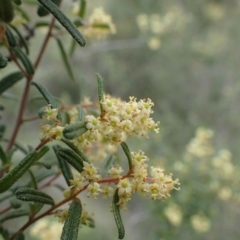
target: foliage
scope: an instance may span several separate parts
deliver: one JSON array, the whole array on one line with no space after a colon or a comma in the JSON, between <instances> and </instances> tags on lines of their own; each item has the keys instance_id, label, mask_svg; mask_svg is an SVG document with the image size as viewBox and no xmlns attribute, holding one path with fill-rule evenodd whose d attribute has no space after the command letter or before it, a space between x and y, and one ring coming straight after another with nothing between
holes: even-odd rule
<instances>
[{"instance_id":1,"label":"foliage","mask_svg":"<svg viewBox=\"0 0 240 240\"><path fill-rule=\"evenodd\" d=\"M179 180L172 180L172 174L166 174L165 170L157 166L151 166L149 171L147 162L149 158L140 150L136 152L130 151L126 142L129 137L136 136L147 138L149 132L159 133L159 122L155 122L152 118L154 104L151 99L147 98L139 100L131 96L127 102L104 93L104 82L100 74L96 75L98 88L97 95L98 101L92 102L88 99L82 100L80 104L67 104L53 96L48 89L37 81L36 74L50 40L55 39L69 79L75 81L74 71L70 59L78 43L83 48L86 44L85 38L102 38L111 33L115 33L115 27L110 16L106 14L102 8L94 10L88 21L85 17L87 2L83 0L78 1L78 8L73 10L73 15L75 19L71 20L61 9L62 1L48 0L38 0L8 1L0 0L0 38L1 44L0 67L10 69L10 73L1 75L0 86L0 91L2 98L11 99L6 92L21 80L25 82L14 127L6 123L1 124L1 146L0 151L2 163L0 171L0 201L8 205L1 208L1 234L4 239L24 239L24 231L34 223L49 215L56 215L63 224L61 239L77 240L79 227L83 224L94 228L94 221L85 210L81 200L81 192L86 191L88 197L102 195L107 198L112 198L112 209L120 239L124 239L125 231L120 209L126 208L127 202L131 200L133 193L140 193L154 200L166 200L174 189L178 190ZM41 120L40 142L34 145L28 136L28 131L25 136L28 142L26 147L17 137L22 128L23 123L28 124L35 120ZM29 94L35 87L41 95L41 100L45 100L46 104L39 109L34 109L36 116L28 118L24 117L29 103ZM45 188L53 184L60 175L64 176L67 186L53 185L64 193L64 199L60 200L53 195L45 192ZM30 44L34 39L34 32L39 30L43 26L47 31L41 46L32 48ZM28 220L18 229L8 229L5 221L28 216ZM120 166L123 162L117 154L117 146L121 146L126 156L128 165L127 170ZM36 21L34 25L27 11L28 5L34 5L35 13L34 17ZM64 35L72 36L70 50L65 50ZM54 160L46 162L50 153L48 145L53 141ZM70 204L69 209L59 209L66 203ZM3 114L12 110L2 106ZM32 51L38 52L33 63ZM44 21L38 19L50 16L50 20ZM10 205L5 201L11 197ZM17 71L12 68L12 64L16 65ZM12 132L8 136L8 128ZM116 157L118 165L114 162ZM20 160L17 164L16 159Z\"/></svg>"}]
</instances>

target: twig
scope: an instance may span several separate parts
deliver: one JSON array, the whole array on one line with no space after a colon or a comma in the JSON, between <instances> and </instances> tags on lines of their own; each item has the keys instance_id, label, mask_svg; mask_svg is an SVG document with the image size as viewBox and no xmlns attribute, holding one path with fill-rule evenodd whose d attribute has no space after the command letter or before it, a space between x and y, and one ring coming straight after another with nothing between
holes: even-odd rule
<instances>
[{"instance_id":1,"label":"twig","mask_svg":"<svg viewBox=\"0 0 240 240\"><path fill-rule=\"evenodd\" d=\"M28 76L30 75L25 75L27 80L21 101L19 110L16 122L12 135L8 144L6 152L9 152L12 147L14 143L18 133L21 125L23 122L23 114L26 107L27 99L28 101L28 96L30 88L30 84L32 80L34 75ZM55 18L52 18L51 25L50 23L49 29L41 48L40 49L38 56L34 65L34 66L36 70L42 58L44 52L46 48L48 42L51 36L51 32L53 28L55 20ZM19 67L22 71L21 66L19 66Z\"/></svg>"}]
</instances>

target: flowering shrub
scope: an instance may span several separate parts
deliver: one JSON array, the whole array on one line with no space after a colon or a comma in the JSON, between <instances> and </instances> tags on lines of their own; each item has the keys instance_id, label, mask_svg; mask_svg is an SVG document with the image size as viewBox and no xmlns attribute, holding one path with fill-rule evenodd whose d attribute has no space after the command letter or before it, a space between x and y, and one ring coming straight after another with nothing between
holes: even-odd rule
<instances>
[{"instance_id":1,"label":"flowering shrub","mask_svg":"<svg viewBox=\"0 0 240 240\"><path fill-rule=\"evenodd\" d=\"M29 27L29 15L19 0L8 1L0 0L0 40L5 51L0 54L0 67L4 68L15 63L18 69L0 78L0 93L2 97L8 97L6 91L20 80L25 79L26 83L20 103L15 125L9 137L5 131L6 127L10 127L7 122L0 125L0 155L2 164L0 170L0 202L11 199L7 206L1 206L0 233L4 239L23 239L25 230L34 223L41 220L31 234L35 235L44 230L39 236L43 238L52 238L54 223L49 231L44 231L46 224L41 218L50 215L55 215L63 225L61 235L61 239L77 240L79 226L83 224L94 228L94 220L82 206L81 193L86 190L87 196L97 199L100 194L106 198L112 198L112 209L119 233L119 239L124 238L125 233L120 211L131 200L132 194L139 193L154 200L166 200L174 189L178 189L179 181L172 179L172 174L167 174L161 166L148 166L149 159L142 150L130 151L126 142L128 137L139 136L147 139L149 131L159 132L159 122L155 122L151 117L153 104L150 98L138 100L131 96L127 102L113 97L104 93L103 80L97 73L98 101L94 102L87 100L75 105L59 104L55 97L41 84L35 81L35 73L42 59L48 43L51 38L55 38L65 67L70 79L75 80L69 59L74 50L77 42L83 48L86 44L85 38L101 38L110 33L115 33L115 28L110 16L105 14L104 9L96 9L89 19L85 21L85 11L87 2L83 0L79 1L78 9L74 8L73 12L77 17L73 22L60 10L61 0L38 0L37 14L42 17L52 14L50 22L36 22L33 30ZM41 118L41 124L40 143L36 146L32 146L30 140L28 149L16 140L23 123L29 122ZM24 115L28 102L29 91L35 86L47 104L41 108L37 117L25 118ZM47 27L47 32L34 64L29 56L29 43L33 35L32 30L37 31L38 27ZM53 184L62 174L68 187L63 188L55 184L63 193L64 199L60 200L44 192L45 188ZM4 223L8 220L28 215L28 220L18 229L11 232ZM119 160L116 165L117 146L121 146L128 163L128 171L124 170ZM70 55L67 54L62 39L56 36L68 33L74 38L71 46ZM42 161L49 150L51 141L56 161L52 163ZM21 152L24 156L20 163L16 165L14 152ZM29 172L30 178L27 184L20 178ZM28 36L23 34L20 28L23 24ZM60 209L65 203L69 203L69 209ZM24 208L22 201L27 202L29 209ZM35 0L22 2L36 4ZM43 205L51 205L46 211ZM39 170L45 168L44 174ZM56 20L60 23L61 27L56 24ZM41 181L48 178L45 184ZM1 110L5 109L2 104Z\"/></svg>"}]
</instances>

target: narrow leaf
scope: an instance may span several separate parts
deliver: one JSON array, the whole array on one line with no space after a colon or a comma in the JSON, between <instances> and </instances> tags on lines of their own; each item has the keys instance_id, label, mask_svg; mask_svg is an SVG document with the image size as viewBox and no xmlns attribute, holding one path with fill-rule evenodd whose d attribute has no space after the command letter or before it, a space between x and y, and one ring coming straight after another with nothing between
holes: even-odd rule
<instances>
[{"instance_id":1,"label":"narrow leaf","mask_svg":"<svg viewBox=\"0 0 240 240\"><path fill-rule=\"evenodd\" d=\"M79 17L83 18L85 14L86 6L86 0L80 0L80 4L79 13L78 12Z\"/></svg>"},{"instance_id":2,"label":"narrow leaf","mask_svg":"<svg viewBox=\"0 0 240 240\"><path fill-rule=\"evenodd\" d=\"M14 53L21 62L25 69L28 74L33 75L35 71L33 66L30 60L27 55L23 52L21 48L16 46L12 49Z\"/></svg>"},{"instance_id":3,"label":"narrow leaf","mask_svg":"<svg viewBox=\"0 0 240 240\"><path fill-rule=\"evenodd\" d=\"M61 150L61 147L57 145L52 147L54 148L53 149L57 157L59 164L60 168L65 179L69 187L70 185L71 187L71 184L69 180L73 180L74 178L71 170L70 167L66 161L65 161L60 157L59 157L58 153L57 153L60 148Z\"/></svg>"},{"instance_id":4,"label":"narrow leaf","mask_svg":"<svg viewBox=\"0 0 240 240\"><path fill-rule=\"evenodd\" d=\"M79 105L77 105L77 108L76 106L78 113L78 117L79 121L85 121L85 112L83 108Z\"/></svg>"},{"instance_id":5,"label":"narrow leaf","mask_svg":"<svg viewBox=\"0 0 240 240\"><path fill-rule=\"evenodd\" d=\"M62 143L63 142L70 147L73 151L79 155L82 160L89 163L90 162L86 156L71 142L65 139L61 139Z\"/></svg>"},{"instance_id":6,"label":"narrow leaf","mask_svg":"<svg viewBox=\"0 0 240 240\"><path fill-rule=\"evenodd\" d=\"M49 13L49 11L45 9L42 5L40 5L37 10L37 12L38 16L43 17L48 15ZM59 6L61 2L61 0L51 0L55 5Z\"/></svg>"},{"instance_id":7,"label":"narrow leaf","mask_svg":"<svg viewBox=\"0 0 240 240\"><path fill-rule=\"evenodd\" d=\"M62 148L58 150L57 153L58 158L69 163L72 166L80 173L83 171L83 167L84 167L83 163L83 159L82 159L74 152L70 149L69 149Z\"/></svg>"},{"instance_id":8,"label":"narrow leaf","mask_svg":"<svg viewBox=\"0 0 240 240\"><path fill-rule=\"evenodd\" d=\"M57 42L62 58L64 65L72 81L75 81L74 75L68 58L66 52L62 43L60 39L59 38L55 39L57 40Z\"/></svg>"},{"instance_id":9,"label":"narrow leaf","mask_svg":"<svg viewBox=\"0 0 240 240\"><path fill-rule=\"evenodd\" d=\"M16 235L15 240L25 240L25 237L23 233L21 232L20 232Z\"/></svg>"},{"instance_id":10,"label":"narrow leaf","mask_svg":"<svg viewBox=\"0 0 240 240\"><path fill-rule=\"evenodd\" d=\"M44 171L38 175L35 176L36 180L38 183L47 178L57 173L53 172L55 171L48 170L50 171ZM32 185L31 181L25 186L29 187L33 186Z\"/></svg>"},{"instance_id":11,"label":"narrow leaf","mask_svg":"<svg viewBox=\"0 0 240 240\"><path fill-rule=\"evenodd\" d=\"M37 190L38 189L38 185L35 177L31 170L30 169L28 170L31 180L31 186L35 189Z\"/></svg>"},{"instance_id":12,"label":"narrow leaf","mask_svg":"<svg viewBox=\"0 0 240 240\"><path fill-rule=\"evenodd\" d=\"M72 139L76 138L80 136L89 130L86 127L86 122L78 121L80 122L76 122L72 124L67 125L64 129L63 132L64 137L68 139Z\"/></svg>"},{"instance_id":13,"label":"narrow leaf","mask_svg":"<svg viewBox=\"0 0 240 240\"><path fill-rule=\"evenodd\" d=\"M21 45L22 43L22 47L23 46L25 50L27 55L29 54L29 49L27 43L25 39L20 32L15 26L11 25L10 26L15 32L19 38L20 42Z\"/></svg>"},{"instance_id":14,"label":"narrow leaf","mask_svg":"<svg viewBox=\"0 0 240 240\"><path fill-rule=\"evenodd\" d=\"M25 76L22 73L17 71L18 72L14 72L4 77L0 82L0 94L1 94L16 83L17 82L23 78Z\"/></svg>"},{"instance_id":15,"label":"narrow leaf","mask_svg":"<svg viewBox=\"0 0 240 240\"><path fill-rule=\"evenodd\" d=\"M21 188L16 191L15 194L17 198L18 199L23 201L34 202L45 204L53 205L55 204L52 198L48 195L40 191L31 188L23 187L25 188Z\"/></svg>"},{"instance_id":16,"label":"narrow leaf","mask_svg":"<svg viewBox=\"0 0 240 240\"><path fill-rule=\"evenodd\" d=\"M18 45L17 44L16 38L12 32L11 32L10 28L6 25L5 24L6 30L6 31L5 35L7 39L8 43L10 47L14 47Z\"/></svg>"},{"instance_id":17,"label":"narrow leaf","mask_svg":"<svg viewBox=\"0 0 240 240\"><path fill-rule=\"evenodd\" d=\"M116 159L116 157L112 155L109 155L109 157L108 155L104 161L103 166L103 170L106 174L107 173L111 166L115 163Z\"/></svg>"},{"instance_id":18,"label":"narrow leaf","mask_svg":"<svg viewBox=\"0 0 240 240\"><path fill-rule=\"evenodd\" d=\"M5 68L8 64L8 59L5 57L1 56L1 52L0 55L0 69L1 69Z\"/></svg>"},{"instance_id":19,"label":"narrow leaf","mask_svg":"<svg viewBox=\"0 0 240 240\"><path fill-rule=\"evenodd\" d=\"M4 149L3 151L1 144L0 146L0 158L3 164L7 164L8 162L7 156L5 154Z\"/></svg>"},{"instance_id":20,"label":"narrow leaf","mask_svg":"<svg viewBox=\"0 0 240 240\"><path fill-rule=\"evenodd\" d=\"M132 167L132 160L130 151L126 143L124 142L122 142L121 145L122 148L126 156L127 156L129 168L131 171Z\"/></svg>"},{"instance_id":21,"label":"narrow leaf","mask_svg":"<svg viewBox=\"0 0 240 240\"><path fill-rule=\"evenodd\" d=\"M34 203L29 203L29 206L32 218L34 216L43 208L44 204L40 203L36 203L38 202Z\"/></svg>"},{"instance_id":22,"label":"narrow leaf","mask_svg":"<svg viewBox=\"0 0 240 240\"><path fill-rule=\"evenodd\" d=\"M44 87L40 84L35 82L32 82L33 85L36 86L39 91L43 96L48 103L49 104L51 104L51 108L58 108L58 105L55 99L49 91ZM60 111L58 111L57 117L61 122L61 116Z\"/></svg>"},{"instance_id":23,"label":"narrow leaf","mask_svg":"<svg viewBox=\"0 0 240 240\"><path fill-rule=\"evenodd\" d=\"M38 21L40 22L36 22L34 26L34 29L44 27L49 27L49 22L47 21ZM61 28L61 27L55 24L54 27L55 29L60 30Z\"/></svg>"},{"instance_id":24,"label":"narrow leaf","mask_svg":"<svg viewBox=\"0 0 240 240\"><path fill-rule=\"evenodd\" d=\"M15 4L20 5L22 4L21 0L13 0Z\"/></svg>"},{"instance_id":25,"label":"narrow leaf","mask_svg":"<svg viewBox=\"0 0 240 240\"><path fill-rule=\"evenodd\" d=\"M1 0L0 3L0 20L6 22L11 22L14 16L14 12L12 2L10 1L3 1Z\"/></svg>"},{"instance_id":26,"label":"narrow leaf","mask_svg":"<svg viewBox=\"0 0 240 240\"><path fill-rule=\"evenodd\" d=\"M69 55L71 58L73 54L76 46L76 41L73 39L72 39L69 51Z\"/></svg>"},{"instance_id":27,"label":"narrow leaf","mask_svg":"<svg viewBox=\"0 0 240 240\"><path fill-rule=\"evenodd\" d=\"M65 188L59 184L54 184L53 186L60 190L62 192L63 192L67 189Z\"/></svg>"},{"instance_id":28,"label":"narrow leaf","mask_svg":"<svg viewBox=\"0 0 240 240\"><path fill-rule=\"evenodd\" d=\"M98 95L100 106L101 113L102 113L104 112L102 102L104 98L103 95L103 81L102 77L98 74L96 74L98 87Z\"/></svg>"},{"instance_id":29,"label":"narrow leaf","mask_svg":"<svg viewBox=\"0 0 240 240\"><path fill-rule=\"evenodd\" d=\"M38 151L37 155L37 159L35 160L38 160L42 158L49 150L50 148L48 146L44 146Z\"/></svg>"},{"instance_id":30,"label":"narrow leaf","mask_svg":"<svg viewBox=\"0 0 240 240\"><path fill-rule=\"evenodd\" d=\"M99 23L101 24L93 24L92 27L95 28L108 29L110 29L110 26L109 25L104 23Z\"/></svg>"},{"instance_id":31,"label":"narrow leaf","mask_svg":"<svg viewBox=\"0 0 240 240\"><path fill-rule=\"evenodd\" d=\"M48 169L48 170L52 168L52 165L51 165L47 163L41 162L40 161L33 164L35 165L42 166L47 169Z\"/></svg>"},{"instance_id":32,"label":"narrow leaf","mask_svg":"<svg viewBox=\"0 0 240 240\"><path fill-rule=\"evenodd\" d=\"M61 238L61 240L77 240L81 214L82 214L82 206L80 202L75 200L73 200L70 206L66 220L64 224L62 233Z\"/></svg>"},{"instance_id":33,"label":"narrow leaf","mask_svg":"<svg viewBox=\"0 0 240 240\"><path fill-rule=\"evenodd\" d=\"M30 20L30 18L27 12L28 11L23 8L16 5L14 5L15 10L20 14L18 15L21 15L28 23Z\"/></svg>"},{"instance_id":34,"label":"narrow leaf","mask_svg":"<svg viewBox=\"0 0 240 240\"><path fill-rule=\"evenodd\" d=\"M26 216L30 215L29 214L29 211L25 210L18 210L16 211L10 212L6 214L3 218L0 219L0 223L4 222L4 221L12 219L21 217Z\"/></svg>"},{"instance_id":35,"label":"narrow leaf","mask_svg":"<svg viewBox=\"0 0 240 240\"><path fill-rule=\"evenodd\" d=\"M14 198L15 199L11 199L10 204L13 209L17 209L21 207L22 204L21 201L18 200Z\"/></svg>"},{"instance_id":36,"label":"narrow leaf","mask_svg":"<svg viewBox=\"0 0 240 240\"><path fill-rule=\"evenodd\" d=\"M119 239L123 239L125 234L125 231L121 216L119 207L118 203L119 201L118 188L115 192L114 197L113 195L112 209L115 221L118 229Z\"/></svg>"},{"instance_id":37,"label":"narrow leaf","mask_svg":"<svg viewBox=\"0 0 240 240\"><path fill-rule=\"evenodd\" d=\"M79 44L81 47L85 46L86 42L84 38L75 25L64 15L56 5L49 0L38 0L48 11L52 13L52 14L65 28Z\"/></svg>"},{"instance_id":38,"label":"narrow leaf","mask_svg":"<svg viewBox=\"0 0 240 240\"><path fill-rule=\"evenodd\" d=\"M86 222L81 222L81 224L85 225L91 228L95 228L95 223L93 219L94 218L88 217L87 218Z\"/></svg>"},{"instance_id":39,"label":"narrow leaf","mask_svg":"<svg viewBox=\"0 0 240 240\"><path fill-rule=\"evenodd\" d=\"M6 239L9 239L9 234L8 230L7 230L0 226L0 235L1 233L0 237L1 235L4 239L8 240Z\"/></svg>"},{"instance_id":40,"label":"narrow leaf","mask_svg":"<svg viewBox=\"0 0 240 240\"><path fill-rule=\"evenodd\" d=\"M1 141L6 129L6 125L2 124L0 124L0 139Z\"/></svg>"},{"instance_id":41,"label":"narrow leaf","mask_svg":"<svg viewBox=\"0 0 240 240\"><path fill-rule=\"evenodd\" d=\"M37 154L34 150L34 152L29 153L19 164L0 180L0 193L7 191L25 172L29 169L36 159Z\"/></svg>"}]
</instances>

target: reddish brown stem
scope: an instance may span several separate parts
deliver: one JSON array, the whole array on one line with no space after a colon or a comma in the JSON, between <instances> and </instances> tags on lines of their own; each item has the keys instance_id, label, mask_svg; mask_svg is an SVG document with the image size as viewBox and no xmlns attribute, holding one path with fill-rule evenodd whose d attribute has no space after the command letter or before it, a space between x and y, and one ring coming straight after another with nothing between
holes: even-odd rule
<instances>
[{"instance_id":1,"label":"reddish brown stem","mask_svg":"<svg viewBox=\"0 0 240 240\"><path fill-rule=\"evenodd\" d=\"M23 116L26 105L28 98L29 91L30 89L30 85L33 78L33 75L27 75L21 67L21 66L17 61L15 58L15 62L22 72L25 74L26 78L26 83L25 87L21 101L20 105L16 122L13 132L8 144L6 151L9 152L13 145L15 141L21 125L22 125L23 121ZM53 17L50 25L49 28L49 29L41 48L40 49L38 56L34 65L34 66L36 70L41 60L46 48L48 42L51 36L51 32L53 28L55 20ZM13 60L14 58L16 56L13 56Z\"/></svg>"},{"instance_id":2,"label":"reddish brown stem","mask_svg":"<svg viewBox=\"0 0 240 240\"><path fill-rule=\"evenodd\" d=\"M5 213L9 211L10 209L11 211L11 206L9 206L4 209L0 211L0 215Z\"/></svg>"},{"instance_id":3,"label":"reddish brown stem","mask_svg":"<svg viewBox=\"0 0 240 240\"><path fill-rule=\"evenodd\" d=\"M67 198L64 199L49 209L47 211L36 217L31 219L16 232L9 240L14 240L14 239L19 232L23 232L25 230L32 224L38 220L48 215L52 214L53 211L61 206L66 203L70 201L76 197L76 196L82 192L87 189L87 188L90 183L87 183L81 190L77 191L73 194ZM132 177L131 173L126 174L126 175L119 178L108 178L97 181L99 183L116 183L120 180L128 177Z\"/></svg>"}]
</instances>

